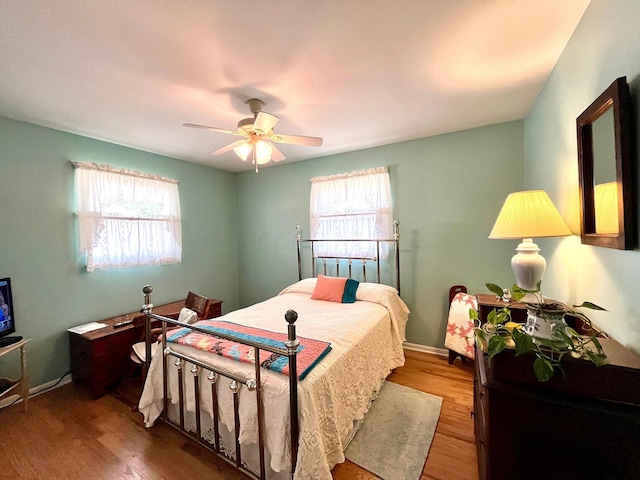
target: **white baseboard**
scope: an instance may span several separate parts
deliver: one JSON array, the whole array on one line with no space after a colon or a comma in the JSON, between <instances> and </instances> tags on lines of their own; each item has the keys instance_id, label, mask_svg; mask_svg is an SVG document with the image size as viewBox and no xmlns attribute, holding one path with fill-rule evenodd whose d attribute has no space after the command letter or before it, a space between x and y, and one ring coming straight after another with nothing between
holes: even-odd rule
<instances>
[{"instance_id":1,"label":"white baseboard","mask_svg":"<svg viewBox=\"0 0 640 480\"><path fill-rule=\"evenodd\" d=\"M70 373L59 379L53 380L44 384L35 387L29 388L29 399L34 397L49 390L53 389L53 387L58 388L71 382L72 380L72 376ZM17 394L6 398L0 402L0 408L3 408L12 404L15 402L20 403L23 399Z\"/></svg>"},{"instance_id":2,"label":"white baseboard","mask_svg":"<svg viewBox=\"0 0 640 480\"><path fill-rule=\"evenodd\" d=\"M403 344L403 348L409 350L421 352L443 356L448 356L448 350L446 349L439 348L416 344L406 342Z\"/></svg>"}]
</instances>

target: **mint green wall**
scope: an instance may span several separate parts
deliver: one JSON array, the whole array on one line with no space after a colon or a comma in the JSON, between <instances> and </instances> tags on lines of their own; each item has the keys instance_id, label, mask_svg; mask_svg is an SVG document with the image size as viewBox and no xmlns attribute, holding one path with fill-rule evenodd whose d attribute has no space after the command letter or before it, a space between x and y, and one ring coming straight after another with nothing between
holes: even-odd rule
<instances>
[{"instance_id":1,"label":"mint green wall","mask_svg":"<svg viewBox=\"0 0 640 480\"><path fill-rule=\"evenodd\" d=\"M443 346L449 286L465 283L471 291L483 290L486 280L507 284L512 280L509 261L516 243L486 239L506 194L523 186L523 121L518 121L263 169L258 173L234 174L0 117L0 200L2 207L0 275L12 277L19 334L33 339L29 347L29 372L34 386L59 378L69 367L67 327L138 309L142 302L141 287L147 283L155 286L154 304L177 300L189 289L224 300L224 312L266 299L297 280L295 225L299 223L308 232L310 177L384 165L390 169L395 212L401 226L402 293L412 312L407 334L409 342L436 347ZM180 265L86 272L78 260L71 161L90 161L146 171L179 179L183 224L183 261Z\"/></svg>"},{"instance_id":2,"label":"mint green wall","mask_svg":"<svg viewBox=\"0 0 640 480\"><path fill-rule=\"evenodd\" d=\"M488 235L507 194L523 188L523 121L507 123L300 162L269 167L260 171L238 174L238 236L240 305L246 306L278 293L283 287L297 280L295 225L301 224L304 237L308 239L310 178L379 166L389 166L395 215L400 222L401 244L401 275L402 295L411 310L407 333L408 342L435 347L443 347L449 288L454 284L466 284L472 292L485 291L484 283L491 281L507 285L513 281L509 262L518 242L487 239Z\"/></svg>"},{"instance_id":3,"label":"mint green wall","mask_svg":"<svg viewBox=\"0 0 640 480\"><path fill-rule=\"evenodd\" d=\"M618 77L626 76L630 86L634 124L633 143L635 154L634 160L638 165L638 146L640 66L640 45L637 40L640 23L640 3L636 0L592 0L525 122L525 182L528 188L543 188L548 192L575 235L564 239L549 239L539 242L548 263L544 279L544 291L550 296L571 303L580 303L584 300L590 300L608 309L610 313L592 314L594 321L622 343L640 353L640 308L637 296L640 279L640 255L639 251L625 251L582 245L578 236L580 228L576 132L576 119L588 105Z\"/></svg>"},{"instance_id":4,"label":"mint green wall","mask_svg":"<svg viewBox=\"0 0 640 480\"><path fill-rule=\"evenodd\" d=\"M18 334L33 340L28 347L28 362L32 385L39 385L59 377L69 370L68 327L118 314L138 310L143 300L141 289L146 283L155 287L154 303L158 304L183 298L189 289L224 300L224 311L237 308L237 260L235 203L235 176L221 171L0 117L0 276L11 276ZM178 179L181 200L183 239L183 262L172 266L134 268L86 273L77 257L77 234L74 214L73 169L69 161L89 161L140 170Z\"/></svg>"}]
</instances>

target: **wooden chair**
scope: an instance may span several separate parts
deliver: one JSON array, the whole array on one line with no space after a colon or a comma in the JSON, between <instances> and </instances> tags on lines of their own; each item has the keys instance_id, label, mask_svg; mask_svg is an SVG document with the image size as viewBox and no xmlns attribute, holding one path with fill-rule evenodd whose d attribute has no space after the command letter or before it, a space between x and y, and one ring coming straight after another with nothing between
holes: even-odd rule
<instances>
[{"instance_id":1,"label":"wooden chair","mask_svg":"<svg viewBox=\"0 0 640 480\"><path fill-rule=\"evenodd\" d=\"M185 301L184 308L196 313L194 315L183 311L167 314L166 317L190 323L209 318L209 312L211 304L211 299L189 291ZM142 369L143 379L146 375L145 369L146 347L144 327L145 321L145 316L143 315L135 318L133 323L144 328L139 342L132 345L130 356L134 368L138 368ZM157 348L157 340L163 331L159 322L152 322L151 329L152 353L152 358Z\"/></svg>"},{"instance_id":2,"label":"wooden chair","mask_svg":"<svg viewBox=\"0 0 640 480\"><path fill-rule=\"evenodd\" d=\"M187 296L185 302L185 307L191 310L196 312L198 316L198 320L200 320L208 318L211 303L211 299L197 294L190 291Z\"/></svg>"}]
</instances>

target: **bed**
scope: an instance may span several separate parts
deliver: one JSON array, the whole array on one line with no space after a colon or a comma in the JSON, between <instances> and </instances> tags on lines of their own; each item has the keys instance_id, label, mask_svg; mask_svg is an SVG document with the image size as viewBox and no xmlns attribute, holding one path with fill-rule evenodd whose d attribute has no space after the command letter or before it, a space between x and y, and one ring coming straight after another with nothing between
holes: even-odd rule
<instances>
[{"instance_id":1,"label":"bed","mask_svg":"<svg viewBox=\"0 0 640 480\"><path fill-rule=\"evenodd\" d=\"M334 262L337 274L344 259L324 258L314 253L313 240L301 240L298 232L298 267L300 280L284 289L275 297L216 319L185 326L152 313L150 291L144 293L148 326L153 320L163 323L162 353L152 357L138 408L149 428L160 418L175 426L252 478L330 479L332 466L344 461L344 451L390 372L404 363L403 344L409 311L398 294L399 272L396 252L396 286L380 284L380 268L374 267L377 282L359 281L352 303L314 299L320 286L338 276L327 275L327 261ZM301 246L309 241L314 276L302 279ZM361 279L366 281L367 263L379 263L380 257L355 260L363 263ZM397 251L399 237L396 224L394 238L375 242L391 242ZM225 355L219 351L219 341L233 342ZM316 360L303 356L316 347L319 353ZM351 258L347 263L348 278L353 278ZM193 348L207 343L207 349Z\"/></svg>"}]
</instances>

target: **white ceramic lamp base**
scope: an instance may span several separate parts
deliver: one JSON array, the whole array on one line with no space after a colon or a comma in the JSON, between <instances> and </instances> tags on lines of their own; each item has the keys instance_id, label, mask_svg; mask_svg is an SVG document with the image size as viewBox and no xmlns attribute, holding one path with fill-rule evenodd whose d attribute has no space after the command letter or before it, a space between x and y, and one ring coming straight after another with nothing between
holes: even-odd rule
<instances>
[{"instance_id":1,"label":"white ceramic lamp base","mask_svg":"<svg viewBox=\"0 0 640 480\"><path fill-rule=\"evenodd\" d=\"M518 246L516 250L518 253L512 257L511 264L513 270L517 285L525 290L535 290L542 278L546 267L546 260L539 253L540 250L531 238L525 238ZM537 303L538 299L532 294L527 294L521 301L524 303Z\"/></svg>"}]
</instances>

